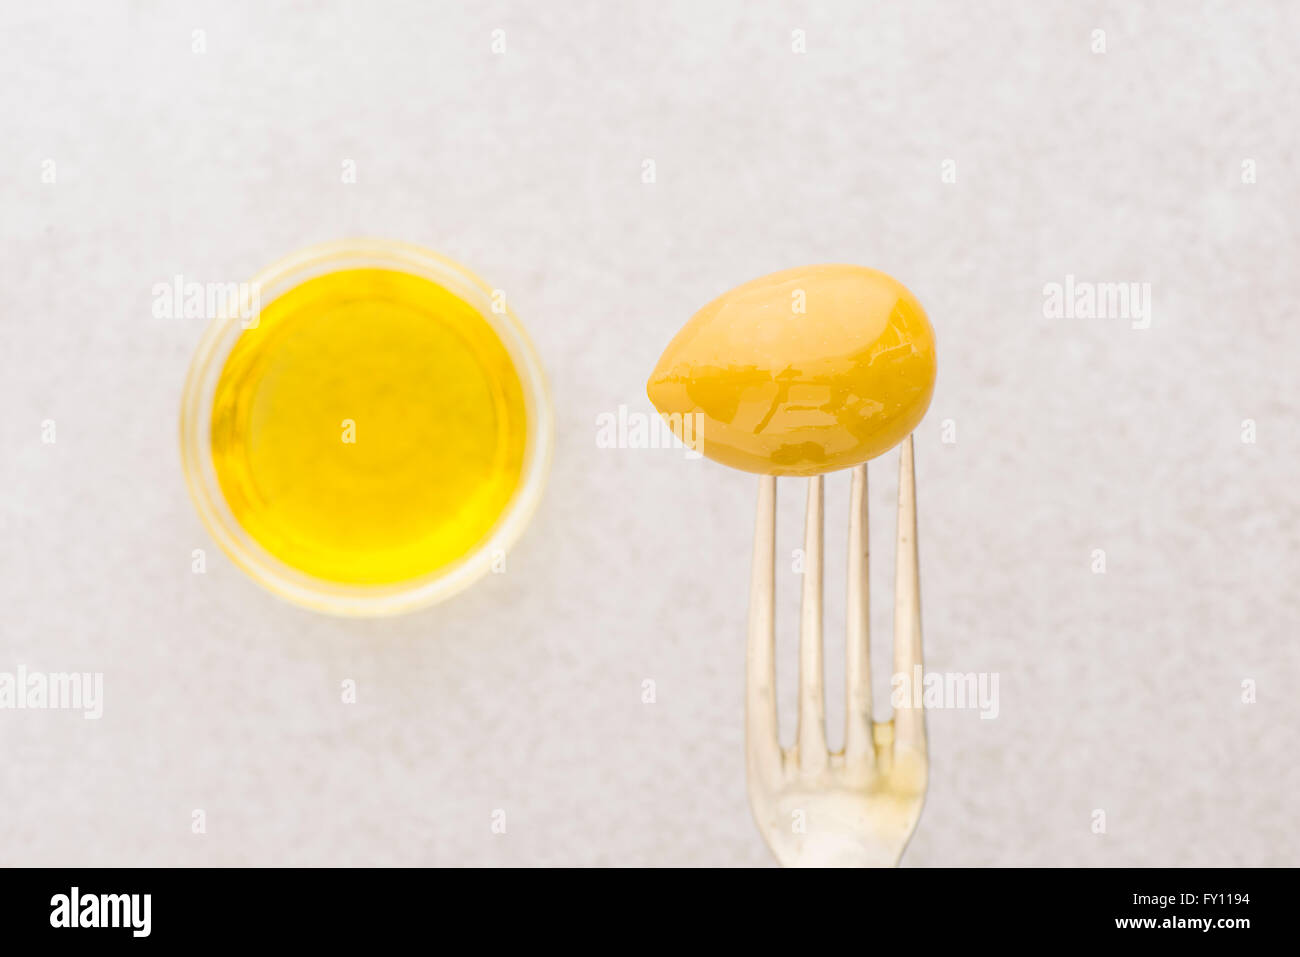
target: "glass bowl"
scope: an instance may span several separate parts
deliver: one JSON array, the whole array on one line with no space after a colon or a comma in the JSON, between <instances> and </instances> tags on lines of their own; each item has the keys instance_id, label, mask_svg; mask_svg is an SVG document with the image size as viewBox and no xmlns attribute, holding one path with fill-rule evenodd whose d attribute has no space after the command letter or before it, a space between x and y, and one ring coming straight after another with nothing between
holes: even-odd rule
<instances>
[{"instance_id":1,"label":"glass bowl","mask_svg":"<svg viewBox=\"0 0 1300 957\"><path fill-rule=\"evenodd\" d=\"M241 301L229 304L208 326L191 363L182 394L180 432L182 463L188 488L203 523L224 552L255 581L272 592L302 607L342 616L369 617L399 614L434 604L460 592L489 571L496 556L508 553L534 513L544 488L554 442L553 411L542 367L527 333L512 312L498 300L495 312L492 288L459 263L417 246L386 240L348 240L309 247L281 260L241 287ZM392 584L347 584L316 578L281 561L251 537L237 521L221 491L211 453L211 415L216 387L228 355L255 311L307 280L331 271L373 267L406 272L428 279L457 295L477 310L498 335L514 363L524 393L527 430L520 480L489 534L466 555L424 576Z\"/></svg>"}]
</instances>

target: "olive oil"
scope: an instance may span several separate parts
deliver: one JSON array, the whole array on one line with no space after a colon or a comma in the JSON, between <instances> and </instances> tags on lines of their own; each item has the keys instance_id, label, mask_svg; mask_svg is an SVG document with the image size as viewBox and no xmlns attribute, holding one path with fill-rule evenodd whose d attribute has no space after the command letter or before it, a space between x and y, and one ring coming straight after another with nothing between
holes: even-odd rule
<instances>
[{"instance_id":1,"label":"olive oil","mask_svg":"<svg viewBox=\"0 0 1300 957\"><path fill-rule=\"evenodd\" d=\"M251 537L276 558L309 575L334 582L371 585L404 582L434 573L456 562L487 537L519 485L528 431L524 391L510 354L489 322L470 304L429 279L390 269L347 269L311 278L263 306L259 322L241 332L223 367L215 389L210 430L212 458L220 488L235 518Z\"/></svg>"}]
</instances>

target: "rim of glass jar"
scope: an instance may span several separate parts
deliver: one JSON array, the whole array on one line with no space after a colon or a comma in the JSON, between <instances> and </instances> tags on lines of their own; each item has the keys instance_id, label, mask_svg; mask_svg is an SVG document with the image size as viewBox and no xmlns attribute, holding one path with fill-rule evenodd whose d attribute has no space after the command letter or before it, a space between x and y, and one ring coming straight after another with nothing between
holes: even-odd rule
<instances>
[{"instance_id":1,"label":"rim of glass jar","mask_svg":"<svg viewBox=\"0 0 1300 957\"><path fill-rule=\"evenodd\" d=\"M356 239L319 244L300 250L272 265L239 288L237 308L232 302L209 323L191 362L182 393L180 427L182 465L189 493L207 530L231 560L261 586L295 604L313 610L346 617L376 617L400 614L438 603L469 587L490 570L494 555L508 553L533 516L543 492L553 450L554 422L548 387L537 353L526 331L502 297L494 300L492 288L462 264L418 246L392 240ZM253 315L285 292L318 275L352 268L382 268L408 272L437 283L467 301L497 333L514 363L524 392L527 433L519 483L490 533L479 545L458 560L424 576L393 584L353 585L316 578L276 558L247 533L232 513L219 486L211 453L211 415L216 386L229 353Z\"/></svg>"}]
</instances>

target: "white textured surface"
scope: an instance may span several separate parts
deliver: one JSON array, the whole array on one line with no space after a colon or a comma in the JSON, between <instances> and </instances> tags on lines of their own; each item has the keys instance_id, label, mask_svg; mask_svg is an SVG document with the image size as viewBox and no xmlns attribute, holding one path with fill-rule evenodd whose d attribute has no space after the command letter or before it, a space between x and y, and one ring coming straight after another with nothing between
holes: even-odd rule
<instances>
[{"instance_id":1,"label":"white textured surface","mask_svg":"<svg viewBox=\"0 0 1300 957\"><path fill-rule=\"evenodd\" d=\"M918 439L926 648L932 669L999 672L1001 716L932 712L933 785L906 864L1297 864L1300 590L1298 215L1298 8L1285 4L617 4L304 4L6 3L0 36L0 251L2 514L0 667L105 672L105 715L98 723L64 712L0 711L0 864L769 864L746 807L741 739L743 629L754 479L671 451L597 449L594 418L623 404L644 412L643 379L676 327L713 295L766 271L819 260L865 263L899 276L925 303L940 335L940 384ZM201 324L151 318L151 286L174 276L237 282L302 244L357 234L405 238L454 256L506 291L533 334L553 381L560 439L549 494L507 571L443 606L398 621L350 622L314 616L264 595L211 546L185 494L177 454L178 394ZM1065 278L1152 283L1153 325L1042 318L1042 286ZM872 470L876 596L888 595L893 457ZM843 528L829 529L828 662L839 676ZM782 575L783 702L791 718L796 576ZM782 548L798 544L802 489L783 484ZM882 675L889 609L874 613ZM844 514L844 481L830 484L829 515ZM194 547L210 548L208 574L190 574ZM346 678L359 682L359 704L338 702ZM1258 704L1241 704L1242 679L1258 682ZM207 835L190 833L192 809L207 811ZM791 30L806 30L807 54L791 53ZM1108 834L1091 833L1092 810L1105 809ZM340 183L343 160L356 160L358 183ZM1107 574L1091 573L1092 550L1106 550ZM1257 420L1258 443L1240 441L1245 418ZM640 703L644 679L657 682L657 704ZM507 834L490 832L495 808L506 809ZM207 53L191 53L192 30L206 30ZM1257 162L1258 182L1241 183L1242 160ZM44 419L57 422L57 444L40 442ZM641 183L643 159L656 160L657 183ZM941 183L940 162L952 158L958 181Z\"/></svg>"}]
</instances>

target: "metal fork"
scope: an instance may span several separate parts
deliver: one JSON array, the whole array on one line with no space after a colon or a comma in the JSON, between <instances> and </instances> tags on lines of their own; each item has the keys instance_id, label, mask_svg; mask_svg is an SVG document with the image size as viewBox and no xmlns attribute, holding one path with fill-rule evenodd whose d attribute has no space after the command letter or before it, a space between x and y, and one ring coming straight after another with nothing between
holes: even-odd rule
<instances>
[{"instance_id":1,"label":"metal fork","mask_svg":"<svg viewBox=\"0 0 1300 957\"><path fill-rule=\"evenodd\" d=\"M809 479L799 651L799 694L796 745L784 751L779 742L774 660L775 476L762 476L759 487L748 629L746 679L746 758L748 793L755 820L768 847L783 866L896 866L921 814L928 780L928 764L923 702L909 695L886 723L873 721L869 645L869 621L867 469L865 463L853 469L850 510L847 604L845 750L829 754L826 741L822 628L823 476ZM913 440L910 434L900 447L893 670L912 688L915 668L922 666Z\"/></svg>"}]
</instances>

